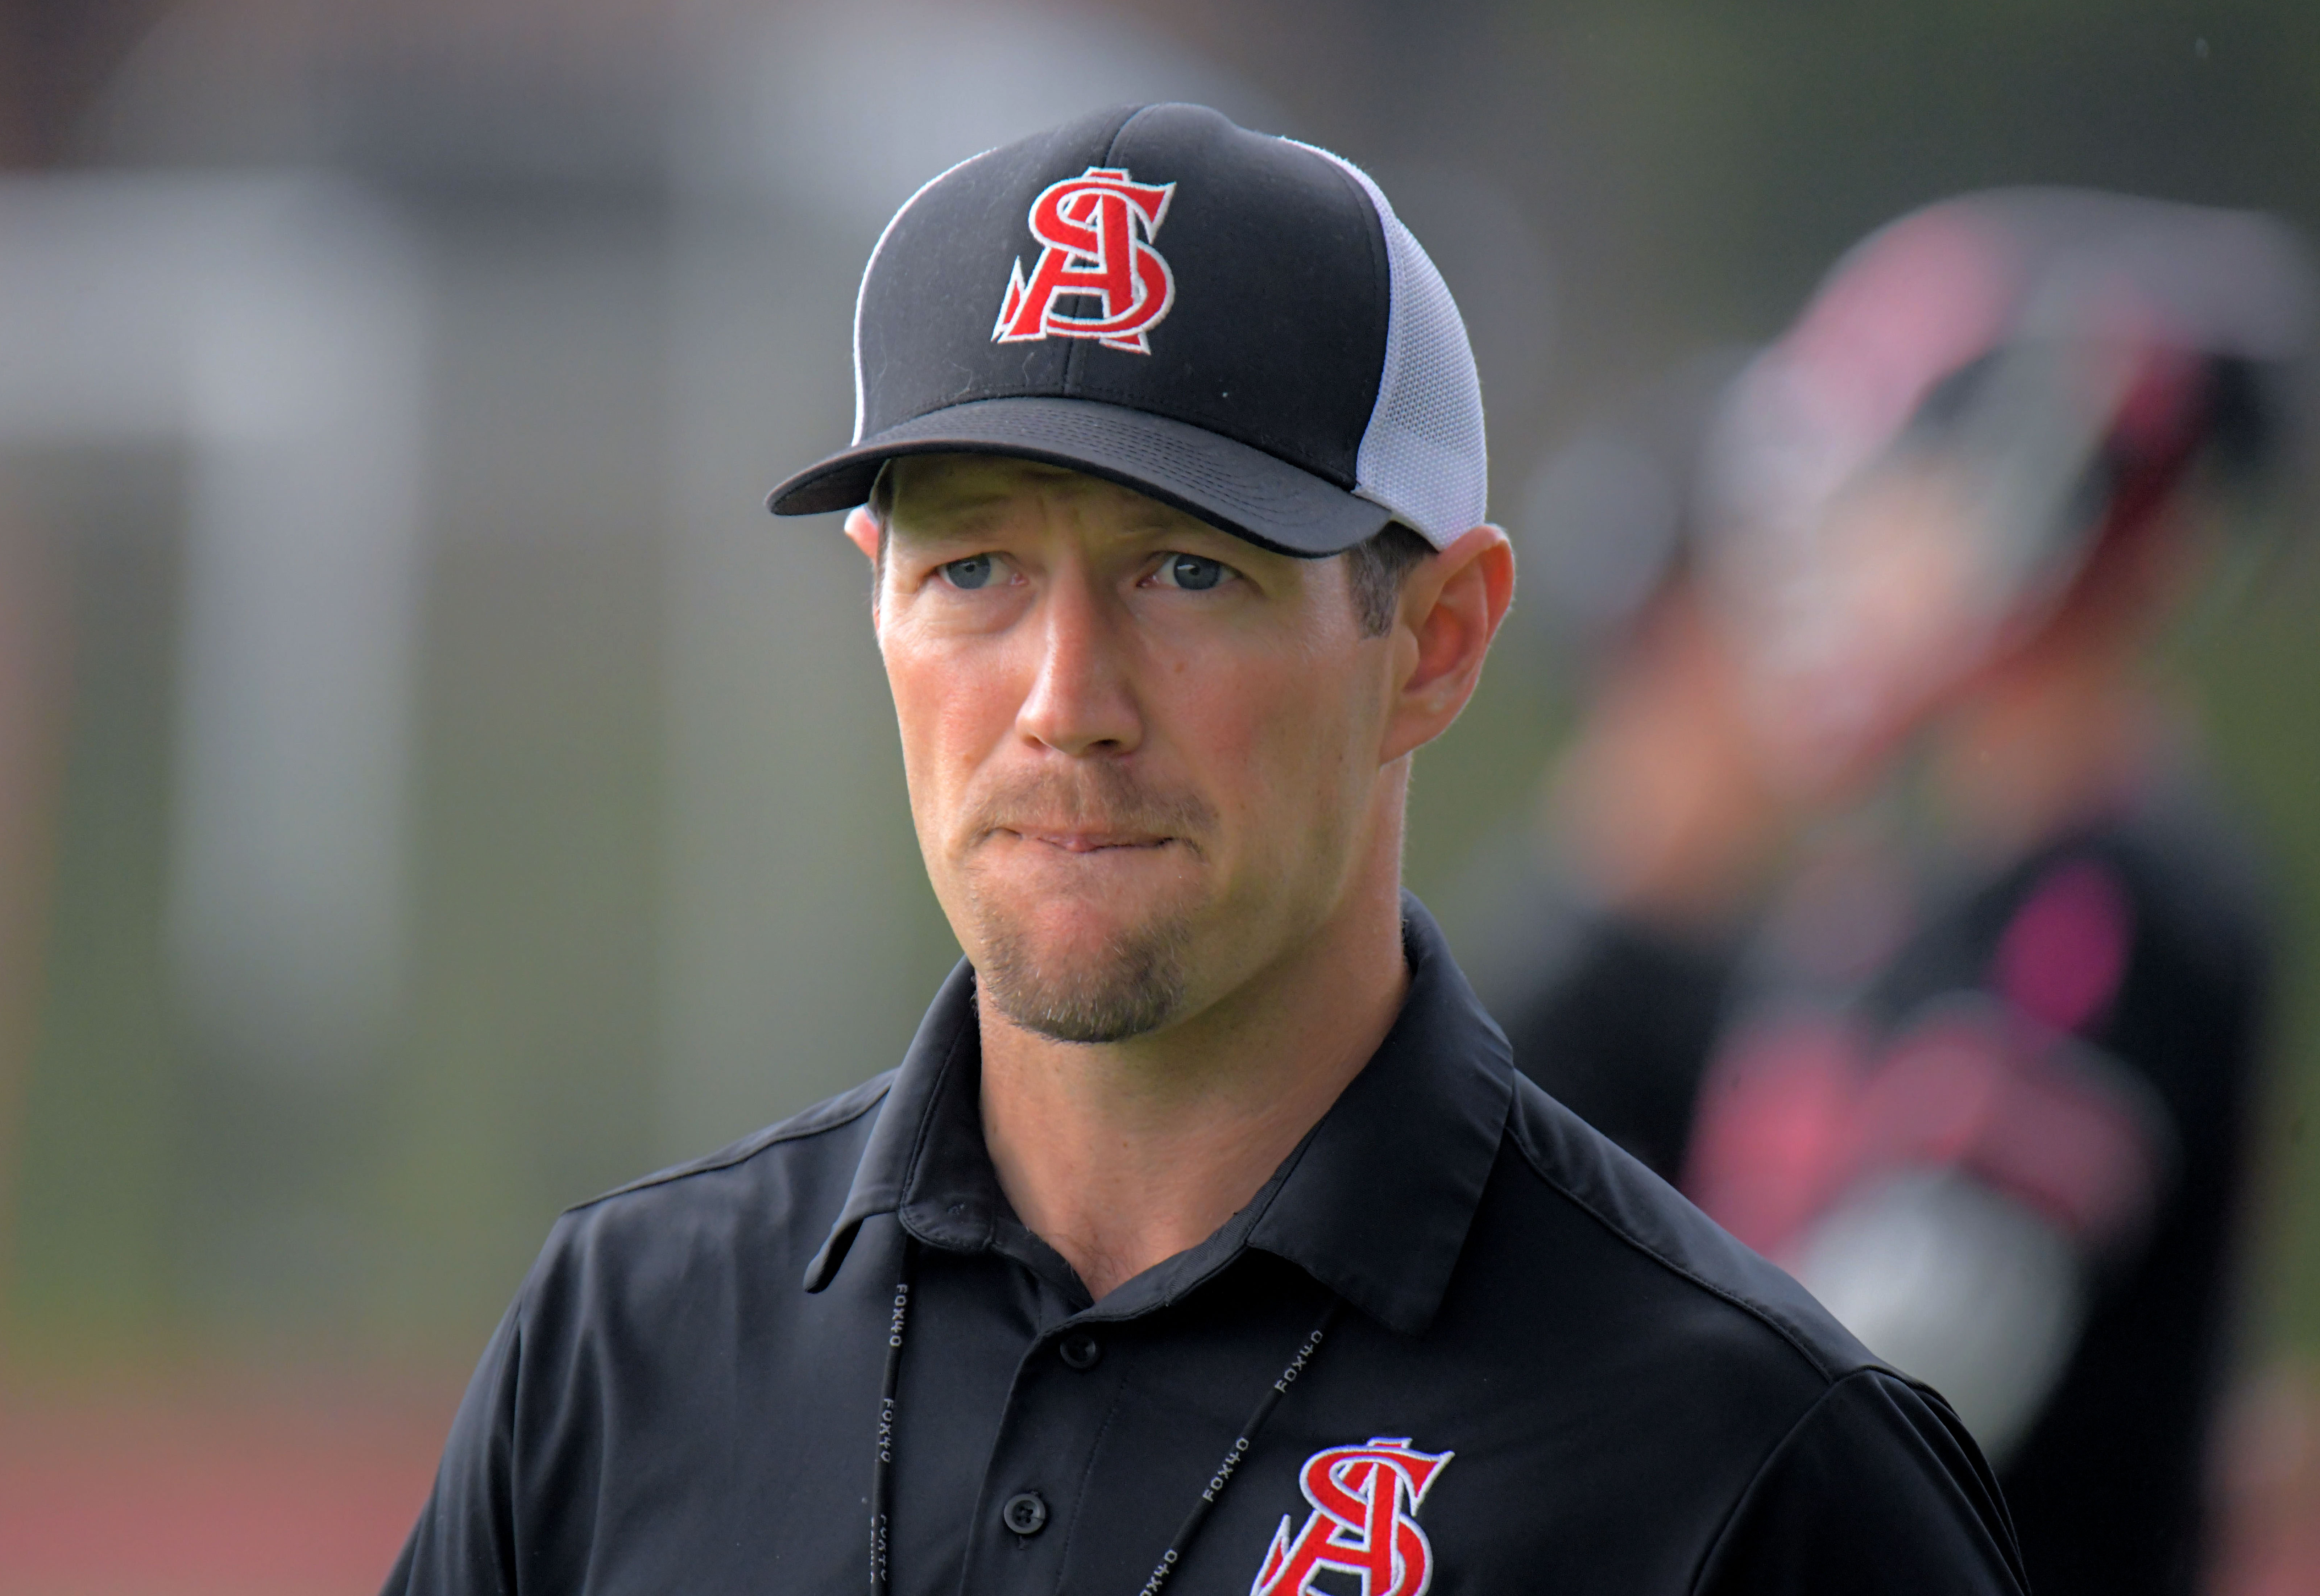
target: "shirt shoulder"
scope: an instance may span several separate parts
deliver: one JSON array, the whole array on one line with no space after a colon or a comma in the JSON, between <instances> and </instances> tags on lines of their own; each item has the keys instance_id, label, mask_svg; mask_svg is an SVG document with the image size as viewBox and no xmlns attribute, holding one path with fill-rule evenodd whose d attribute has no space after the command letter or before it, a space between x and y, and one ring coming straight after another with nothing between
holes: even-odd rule
<instances>
[{"instance_id":1,"label":"shirt shoulder","mask_svg":"<svg viewBox=\"0 0 2320 1596\"><path fill-rule=\"evenodd\" d=\"M2029 1588L2009 1517L1990 1469L1945 1409L1894 1374L1871 1367L1835 1381L1769 1453L1724 1525L1693 1583L1701 1596L1734 1596L1775 1587L1802 1596L1922 1596L1965 1591L2018 1596Z\"/></svg>"},{"instance_id":2,"label":"shirt shoulder","mask_svg":"<svg viewBox=\"0 0 2320 1596\"><path fill-rule=\"evenodd\" d=\"M1485 1226L1500 1249L1526 1245L1527 1254L1492 1260L1500 1290L1526 1299L1534 1356L1583 1376L1618 1442L1595 1450L1595 1467L1614 1480L1602 1510L1628 1500L1654 1501L1664 1523L1689 1523L1703 1539L1692 1584L1702 1592L1780 1588L1806 1591L2019 1591L2021 1580L2013 1532L1985 1459L1939 1394L1879 1361L1788 1274L1742 1245L1648 1169L1531 1084L1520 1082L1511 1106L1498 1213ZM1877 1544L1923 1552L1908 1576L1876 1563ZM1838 1517L1854 1523L1840 1546L1817 1543L1812 1527Z\"/></svg>"},{"instance_id":3,"label":"shirt shoulder","mask_svg":"<svg viewBox=\"0 0 2320 1596\"><path fill-rule=\"evenodd\" d=\"M622 1310L648 1316L677 1296L734 1288L745 1258L750 1270L768 1269L796 1283L847 1199L867 1139L894 1081L891 1071L712 1153L642 1177L565 1211L553 1228L517 1306L532 1328Z\"/></svg>"},{"instance_id":4,"label":"shirt shoulder","mask_svg":"<svg viewBox=\"0 0 2320 1596\"><path fill-rule=\"evenodd\" d=\"M1563 1244L1556 1272L1605 1293L1640 1294L1682 1304L1689 1311L1665 1320L1673 1335L1707 1336L1765 1370L1798 1377L1799 1397L1815 1398L1826 1386L1861 1370L1883 1366L1789 1274L1741 1244L1645 1166L1527 1080L1518 1080L1508 1125L1509 1147L1538 1189L1530 1197L1569 1211L1554 1227Z\"/></svg>"},{"instance_id":5,"label":"shirt shoulder","mask_svg":"<svg viewBox=\"0 0 2320 1596\"><path fill-rule=\"evenodd\" d=\"M456 1418L432 1493L385 1588L394 1592L594 1589L600 1494L590 1484L616 1445L623 1471L663 1466L707 1426L702 1405L731 1401L727 1381L735 1367L768 1365L811 1301L799 1285L804 1265L846 1200L861 1150L893 1082L885 1075L708 1156L644 1177L565 1211L486 1349Z\"/></svg>"},{"instance_id":6,"label":"shirt shoulder","mask_svg":"<svg viewBox=\"0 0 2320 1596\"><path fill-rule=\"evenodd\" d=\"M696 1177L732 1172L771 1154L775 1162L810 1160L835 1150L828 1139L856 1126L878 1107L892 1089L897 1072L893 1069L705 1156L649 1174L574 1206L566 1212L576 1214L657 1189L675 1185ZM848 1151L858 1154L858 1138L842 1138ZM850 1180L853 1165L849 1162L845 1168Z\"/></svg>"}]
</instances>

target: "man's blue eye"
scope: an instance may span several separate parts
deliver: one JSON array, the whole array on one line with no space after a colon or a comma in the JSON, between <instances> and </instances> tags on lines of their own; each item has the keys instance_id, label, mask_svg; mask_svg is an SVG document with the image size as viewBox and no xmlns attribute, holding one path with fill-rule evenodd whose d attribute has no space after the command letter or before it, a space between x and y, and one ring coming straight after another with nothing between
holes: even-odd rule
<instances>
[{"instance_id":1,"label":"man's blue eye","mask_svg":"<svg viewBox=\"0 0 2320 1596\"><path fill-rule=\"evenodd\" d=\"M990 554L982 554L949 562L939 567L942 575L954 587L970 591L982 588L987 585L994 573L995 562Z\"/></svg>"},{"instance_id":2,"label":"man's blue eye","mask_svg":"<svg viewBox=\"0 0 2320 1596\"><path fill-rule=\"evenodd\" d=\"M1185 590L1201 591L1214 588L1227 574L1227 567L1219 561L1203 557L1180 553L1168 555L1164 561L1164 575L1171 585Z\"/></svg>"}]
</instances>

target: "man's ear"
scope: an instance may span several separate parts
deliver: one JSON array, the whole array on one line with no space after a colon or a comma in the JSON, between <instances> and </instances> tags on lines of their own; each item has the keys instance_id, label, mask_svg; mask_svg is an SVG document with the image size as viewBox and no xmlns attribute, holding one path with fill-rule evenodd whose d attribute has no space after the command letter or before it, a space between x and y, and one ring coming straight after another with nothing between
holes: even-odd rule
<instances>
[{"instance_id":1,"label":"man's ear","mask_svg":"<svg viewBox=\"0 0 2320 1596\"><path fill-rule=\"evenodd\" d=\"M879 560L881 532L880 525L870 514L866 506L858 506L848 512L844 524L845 534L875 567Z\"/></svg>"},{"instance_id":2,"label":"man's ear","mask_svg":"<svg viewBox=\"0 0 2320 1596\"><path fill-rule=\"evenodd\" d=\"M1488 648L1511 603L1516 564L1510 541L1500 528L1486 524L1472 529L1410 571L1405 582L1392 641L1395 651L1395 690L1382 758L1389 763L1442 734L1462 711L1478 684Z\"/></svg>"},{"instance_id":3,"label":"man's ear","mask_svg":"<svg viewBox=\"0 0 2320 1596\"><path fill-rule=\"evenodd\" d=\"M845 534L871 563L874 576L871 600L874 621L878 614L883 578L883 553L884 531L878 521L871 515L866 506L858 506L848 512L844 524Z\"/></svg>"}]
</instances>

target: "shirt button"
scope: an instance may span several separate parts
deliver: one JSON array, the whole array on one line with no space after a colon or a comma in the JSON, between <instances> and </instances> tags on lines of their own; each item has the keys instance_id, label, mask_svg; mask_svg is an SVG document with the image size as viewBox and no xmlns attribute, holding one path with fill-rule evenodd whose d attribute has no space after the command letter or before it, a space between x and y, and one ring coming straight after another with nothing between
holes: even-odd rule
<instances>
[{"instance_id":1,"label":"shirt button","mask_svg":"<svg viewBox=\"0 0 2320 1596\"><path fill-rule=\"evenodd\" d=\"M1009 1498L1002 1510L1002 1522L1015 1534L1027 1537L1037 1534L1047 1521L1048 1509L1043 1498L1036 1492L1023 1492Z\"/></svg>"},{"instance_id":2,"label":"shirt button","mask_svg":"<svg viewBox=\"0 0 2320 1596\"><path fill-rule=\"evenodd\" d=\"M1092 1368L1101 1357L1101 1346L1095 1337L1084 1331L1066 1336L1058 1345L1057 1351L1062 1361L1069 1367L1078 1372Z\"/></svg>"}]
</instances>

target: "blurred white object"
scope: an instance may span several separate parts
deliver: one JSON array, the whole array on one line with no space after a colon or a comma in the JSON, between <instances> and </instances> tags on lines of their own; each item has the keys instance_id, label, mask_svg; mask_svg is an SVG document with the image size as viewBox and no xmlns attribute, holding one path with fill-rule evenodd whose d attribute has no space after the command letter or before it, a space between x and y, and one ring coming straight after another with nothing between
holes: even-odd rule
<instances>
[{"instance_id":1,"label":"blurred white object","mask_svg":"<svg viewBox=\"0 0 2320 1596\"><path fill-rule=\"evenodd\" d=\"M1210 104L1246 126L1278 126L1278 113L1238 80L1133 24L1003 0L851 0L851 4L791 5L709 21L695 52L702 93L684 97L674 132L676 175L691 189L802 205L820 223L868 231L857 242L864 255L888 217L926 181L957 162L1097 106L1179 100Z\"/></svg>"},{"instance_id":2,"label":"blurred white object","mask_svg":"<svg viewBox=\"0 0 2320 1596\"><path fill-rule=\"evenodd\" d=\"M424 488L424 300L410 243L390 216L351 187L319 178L112 176L16 177L0 185L0 447L59 444L178 449L190 463L168 933L176 985L203 1043L222 1060L285 1079L346 1075L374 1062L399 998L403 953L405 804Z\"/></svg>"},{"instance_id":3,"label":"blurred white object","mask_svg":"<svg viewBox=\"0 0 2320 1596\"><path fill-rule=\"evenodd\" d=\"M1796 1275L1817 1298L1878 1356L1935 1388L1949 1401L1994 1466L2001 1466L2044 1404L2077 1339L2087 1301L2080 1257L2067 1236L2035 1212L1954 1170L1907 1172L1869 1187L1837 1207L1806 1235L1796 1261Z\"/></svg>"}]
</instances>

